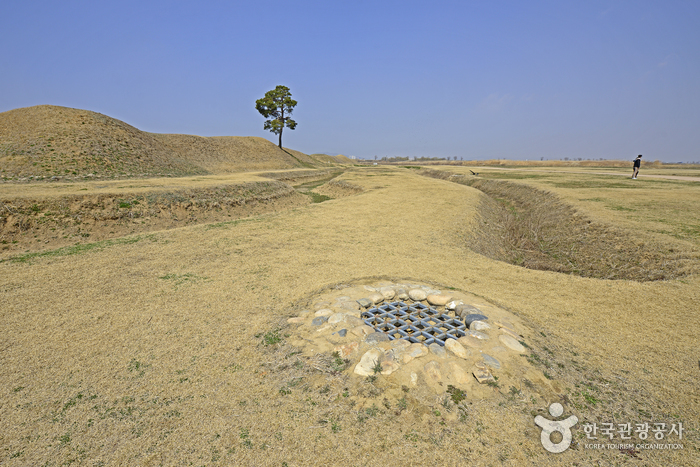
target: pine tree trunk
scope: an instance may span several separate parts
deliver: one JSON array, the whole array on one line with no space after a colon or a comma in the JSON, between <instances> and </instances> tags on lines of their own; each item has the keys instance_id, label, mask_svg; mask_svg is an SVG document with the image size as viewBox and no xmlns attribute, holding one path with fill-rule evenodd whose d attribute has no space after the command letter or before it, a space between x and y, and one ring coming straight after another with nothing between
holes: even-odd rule
<instances>
[{"instance_id":1,"label":"pine tree trunk","mask_svg":"<svg viewBox=\"0 0 700 467\"><path fill-rule=\"evenodd\" d=\"M279 143L278 145L281 150L282 148L282 134L284 126L285 119L284 116L284 107L282 107L281 110L280 118L279 118L281 123L279 135Z\"/></svg>"}]
</instances>

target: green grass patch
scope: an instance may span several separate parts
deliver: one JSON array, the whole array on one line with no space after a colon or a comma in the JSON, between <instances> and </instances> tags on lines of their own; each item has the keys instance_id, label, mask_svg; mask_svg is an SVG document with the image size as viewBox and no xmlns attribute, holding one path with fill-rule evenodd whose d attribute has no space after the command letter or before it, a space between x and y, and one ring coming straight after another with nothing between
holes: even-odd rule
<instances>
[{"instance_id":1,"label":"green grass patch","mask_svg":"<svg viewBox=\"0 0 700 467\"><path fill-rule=\"evenodd\" d=\"M101 250L118 245L126 245L136 243L146 238L155 238L152 236L140 236L104 240L92 243L82 244L41 252L35 252L9 258L4 260L0 260L0 263L7 261L18 263L29 263L31 259L46 257L57 257L81 254L94 250Z\"/></svg>"},{"instance_id":2,"label":"green grass patch","mask_svg":"<svg viewBox=\"0 0 700 467\"><path fill-rule=\"evenodd\" d=\"M338 352L333 352L332 357L334 358L331 362L331 368L334 373L339 373L345 370L349 366L350 362L348 359L343 359Z\"/></svg>"},{"instance_id":3,"label":"green grass patch","mask_svg":"<svg viewBox=\"0 0 700 467\"><path fill-rule=\"evenodd\" d=\"M375 405L377 404L374 404L370 407L365 409L365 413L369 416L372 417L376 417L379 413L379 408Z\"/></svg>"},{"instance_id":4,"label":"green grass patch","mask_svg":"<svg viewBox=\"0 0 700 467\"><path fill-rule=\"evenodd\" d=\"M307 193L311 196L313 204L314 203L319 203L332 199L331 197L324 195L311 191L311 192Z\"/></svg>"},{"instance_id":5,"label":"green grass patch","mask_svg":"<svg viewBox=\"0 0 700 467\"><path fill-rule=\"evenodd\" d=\"M229 221L225 221L216 223L208 224L204 227L207 230L222 228L226 228L230 226L235 226L239 224L244 222L248 222L254 220L253 218L247 218L243 219L238 219Z\"/></svg>"},{"instance_id":6,"label":"green grass patch","mask_svg":"<svg viewBox=\"0 0 700 467\"><path fill-rule=\"evenodd\" d=\"M202 276L198 276L192 273L178 274L173 273L171 274L167 274L164 276L160 276L159 279L172 281L176 289L179 286L188 282L192 282L200 280L206 280L207 278Z\"/></svg>"},{"instance_id":7,"label":"green grass patch","mask_svg":"<svg viewBox=\"0 0 700 467\"><path fill-rule=\"evenodd\" d=\"M619 211L636 211L636 209L626 207L617 205L609 205L608 208L612 210Z\"/></svg>"},{"instance_id":8,"label":"green grass patch","mask_svg":"<svg viewBox=\"0 0 700 467\"><path fill-rule=\"evenodd\" d=\"M601 401L586 391L582 391L580 394L588 404L592 405L596 405L596 404Z\"/></svg>"},{"instance_id":9,"label":"green grass patch","mask_svg":"<svg viewBox=\"0 0 700 467\"><path fill-rule=\"evenodd\" d=\"M451 385L448 385L447 389L447 393L449 394L451 399L455 404L459 404L461 402L466 399L466 392Z\"/></svg>"},{"instance_id":10,"label":"green grass patch","mask_svg":"<svg viewBox=\"0 0 700 467\"><path fill-rule=\"evenodd\" d=\"M279 331L269 331L262 336L262 342L265 346L269 346L274 345L281 342L282 340L282 336L280 336Z\"/></svg>"}]
</instances>

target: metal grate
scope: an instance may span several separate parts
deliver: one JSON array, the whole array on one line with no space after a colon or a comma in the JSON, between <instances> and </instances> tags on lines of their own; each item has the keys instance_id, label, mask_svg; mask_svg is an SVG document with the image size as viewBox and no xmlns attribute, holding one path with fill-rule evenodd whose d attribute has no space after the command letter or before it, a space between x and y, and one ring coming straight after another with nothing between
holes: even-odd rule
<instances>
[{"instance_id":1,"label":"metal grate","mask_svg":"<svg viewBox=\"0 0 700 467\"><path fill-rule=\"evenodd\" d=\"M367 325L372 326L376 331L386 333L391 340L403 339L413 343L421 343L428 345L436 343L444 347L446 339L457 339L467 334L467 327L459 318L450 316L418 302L409 305L401 301L385 302L378 306L368 309L362 313L361 317Z\"/></svg>"}]
</instances>

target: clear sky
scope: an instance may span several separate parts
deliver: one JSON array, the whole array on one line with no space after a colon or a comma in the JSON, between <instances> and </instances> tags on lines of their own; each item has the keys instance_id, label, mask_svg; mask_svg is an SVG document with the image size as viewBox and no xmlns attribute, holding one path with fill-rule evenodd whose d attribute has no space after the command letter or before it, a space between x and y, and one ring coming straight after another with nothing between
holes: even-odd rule
<instances>
[{"instance_id":1,"label":"clear sky","mask_svg":"<svg viewBox=\"0 0 700 467\"><path fill-rule=\"evenodd\" d=\"M0 3L0 111L46 103L101 112L149 132L217 135L262 136L276 142L276 136L263 130L263 120L254 107L255 100L280 83L289 87L298 104L294 114L298 129L283 132L283 145L307 153L324 152L368 158L394 156L532 159L569 157L633 159L639 153L649 160L700 161L700 0L473 1L363 1L274 1L58 1L8 0Z\"/></svg>"}]
</instances>

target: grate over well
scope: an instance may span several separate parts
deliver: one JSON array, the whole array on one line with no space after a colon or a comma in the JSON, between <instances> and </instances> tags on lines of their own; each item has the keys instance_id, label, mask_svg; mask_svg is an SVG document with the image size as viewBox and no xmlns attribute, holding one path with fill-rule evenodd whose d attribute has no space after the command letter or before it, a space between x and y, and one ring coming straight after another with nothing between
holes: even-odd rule
<instances>
[{"instance_id":1,"label":"grate over well","mask_svg":"<svg viewBox=\"0 0 700 467\"><path fill-rule=\"evenodd\" d=\"M376 331L386 333L391 340L403 339L413 343L421 343L428 345L436 343L444 347L446 339L457 339L467 334L467 327L459 318L451 316L418 302L407 304L401 301L388 302L384 301L381 305L370 308L362 313L361 317L367 325L372 326Z\"/></svg>"}]
</instances>

